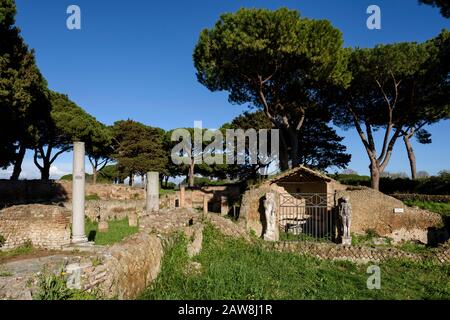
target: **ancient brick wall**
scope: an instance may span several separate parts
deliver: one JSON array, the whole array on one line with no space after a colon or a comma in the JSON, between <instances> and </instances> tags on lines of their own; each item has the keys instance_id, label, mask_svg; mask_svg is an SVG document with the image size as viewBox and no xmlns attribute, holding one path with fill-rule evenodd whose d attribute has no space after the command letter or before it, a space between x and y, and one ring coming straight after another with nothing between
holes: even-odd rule
<instances>
[{"instance_id":1,"label":"ancient brick wall","mask_svg":"<svg viewBox=\"0 0 450 320\"><path fill-rule=\"evenodd\" d=\"M52 201L56 202L65 201L68 199L67 190L59 183L51 181L45 181L33 180L27 181L23 180L19 181L0 180L0 207L1 207L31 203L44 203Z\"/></svg>"},{"instance_id":2,"label":"ancient brick wall","mask_svg":"<svg viewBox=\"0 0 450 320\"><path fill-rule=\"evenodd\" d=\"M49 249L59 249L70 243L70 211L62 207L55 206L33 205L23 205L19 206L14 206L0 211L0 234L7 240L0 249L10 249L15 248L30 242L35 247Z\"/></svg>"},{"instance_id":3,"label":"ancient brick wall","mask_svg":"<svg viewBox=\"0 0 450 320\"><path fill-rule=\"evenodd\" d=\"M420 253L406 252L396 248L388 247L350 246L345 246L329 243L299 242L279 242L275 243L267 243L265 247L284 252L289 252L301 254L305 254L322 259L341 260L351 261L357 263L382 262L394 259L408 260L418 262L430 262L446 264L450 262L450 246L443 246Z\"/></svg>"},{"instance_id":4,"label":"ancient brick wall","mask_svg":"<svg viewBox=\"0 0 450 320\"><path fill-rule=\"evenodd\" d=\"M64 202L70 200L72 196L72 182L68 181L56 181L24 180L18 181L0 180L0 207L23 204L38 203ZM86 184L86 196L96 195L100 200L136 200L145 199L145 191L141 188L122 185L104 184Z\"/></svg>"},{"instance_id":5,"label":"ancient brick wall","mask_svg":"<svg viewBox=\"0 0 450 320\"><path fill-rule=\"evenodd\" d=\"M265 220L264 198L266 194L272 190L270 185L264 183L261 187L253 188L245 192L242 199L240 211L239 220L244 220L248 230L253 230L258 236L262 236L264 227L263 223Z\"/></svg>"},{"instance_id":6,"label":"ancient brick wall","mask_svg":"<svg viewBox=\"0 0 450 320\"><path fill-rule=\"evenodd\" d=\"M408 207L401 201L370 188L364 187L348 187L347 190L338 192L336 197L349 196L353 212L351 229L353 233L363 234L369 229L373 230L380 236L392 238L394 242L414 240L424 243L442 242L447 239L438 239L447 237L443 219L439 214L424 210ZM400 208L404 212L394 212Z\"/></svg>"},{"instance_id":7,"label":"ancient brick wall","mask_svg":"<svg viewBox=\"0 0 450 320\"><path fill-rule=\"evenodd\" d=\"M95 184L95 185L87 183L86 186L86 195L97 195L100 200L140 200L145 199L145 190L140 187L132 187L121 184L122 185L108 184ZM58 181L58 182L68 195L68 199L71 199L72 193L72 182L66 181Z\"/></svg>"},{"instance_id":8,"label":"ancient brick wall","mask_svg":"<svg viewBox=\"0 0 450 320\"><path fill-rule=\"evenodd\" d=\"M201 252L202 244L204 219L208 220L225 234L230 236L239 237L249 240L245 230L229 220L213 215L203 215L189 209L179 209L162 212L142 218L140 222L140 232L129 237L121 242L105 248L89 257L85 257L81 260L70 264L66 266L66 271L69 276L68 282L71 287L99 293L102 298L134 299L155 280L160 270L164 252L163 248L171 244L175 234L182 230L186 235L188 255L193 256ZM91 261L97 261L96 265Z\"/></svg>"},{"instance_id":9,"label":"ancient brick wall","mask_svg":"<svg viewBox=\"0 0 450 320\"><path fill-rule=\"evenodd\" d=\"M85 290L95 289L102 297L107 298L130 299L134 298L146 288L157 276L160 270L163 254L163 247L161 239L154 234L150 234L147 232L141 232L129 237L125 240L108 248L105 252L97 256L98 265L93 265L92 262L83 263L79 263L67 266L67 273L71 274L74 278L73 287Z\"/></svg>"},{"instance_id":10,"label":"ancient brick wall","mask_svg":"<svg viewBox=\"0 0 450 320\"><path fill-rule=\"evenodd\" d=\"M114 220L121 220L126 218L130 214L136 214L139 216L145 215L145 200L90 200L85 202L85 215L92 221L99 221L100 218L105 221ZM72 202L67 202L63 204L68 210L72 210Z\"/></svg>"},{"instance_id":11,"label":"ancient brick wall","mask_svg":"<svg viewBox=\"0 0 450 320\"><path fill-rule=\"evenodd\" d=\"M207 197L209 211L213 212L226 214L232 210L232 206L238 203L240 199L240 186L228 185L230 186L207 186L199 188L185 189L184 204L186 208L190 208L203 209L204 201L204 197ZM174 193L168 194L160 197L160 208L171 209L181 206L181 195L179 190Z\"/></svg>"}]
</instances>

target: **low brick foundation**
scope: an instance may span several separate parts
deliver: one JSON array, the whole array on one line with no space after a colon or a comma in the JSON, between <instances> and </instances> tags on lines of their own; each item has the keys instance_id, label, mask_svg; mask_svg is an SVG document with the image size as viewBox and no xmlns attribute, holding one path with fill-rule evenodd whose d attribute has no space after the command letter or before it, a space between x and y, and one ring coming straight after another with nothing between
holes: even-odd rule
<instances>
[{"instance_id":1,"label":"low brick foundation","mask_svg":"<svg viewBox=\"0 0 450 320\"><path fill-rule=\"evenodd\" d=\"M51 181L29 180L12 181L8 180L0 180L0 207L26 204L43 203L47 204L52 203L56 203L70 201L72 194L72 181ZM124 185L102 184L94 184L86 183L86 196L93 196L101 200L141 200L145 199L145 193L144 189L137 187L131 187Z\"/></svg>"},{"instance_id":2,"label":"low brick foundation","mask_svg":"<svg viewBox=\"0 0 450 320\"><path fill-rule=\"evenodd\" d=\"M24 205L7 208L0 211L0 234L4 237L6 241L0 249L12 249L23 245L30 241L34 247L48 249L60 249L65 246L70 244L70 211L62 207L55 206L33 205Z\"/></svg>"},{"instance_id":3,"label":"low brick foundation","mask_svg":"<svg viewBox=\"0 0 450 320\"><path fill-rule=\"evenodd\" d=\"M127 218L131 214L136 214L139 216L145 215L145 204L144 200L91 200L85 202L85 215L92 221L97 221L101 218L103 221L116 220L121 220ZM68 202L63 205L70 210L72 209L72 202Z\"/></svg>"},{"instance_id":4,"label":"low brick foundation","mask_svg":"<svg viewBox=\"0 0 450 320\"><path fill-rule=\"evenodd\" d=\"M98 293L103 298L134 299L155 280L160 270L164 252L163 248L171 243L175 232L182 230L186 233L188 241L188 247L193 255L198 253L201 249L202 229L200 214L189 210L177 210L163 214L153 215L141 219L140 232L127 238L121 242L97 251L91 256L72 263L66 266L66 272L69 276L68 283L70 287Z\"/></svg>"},{"instance_id":5,"label":"low brick foundation","mask_svg":"<svg viewBox=\"0 0 450 320\"><path fill-rule=\"evenodd\" d=\"M279 242L277 243L267 243L265 247L284 252L288 252L301 254L305 254L316 257L320 259L341 260L351 261L357 263L381 262L393 259L397 259L408 260L418 262L431 262L447 264L450 263L450 246L443 246L420 254L416 253L406 252L396 248L388 247L349 246L345 246L333 244L306 242Z\"/></svg>"}]
</instances>

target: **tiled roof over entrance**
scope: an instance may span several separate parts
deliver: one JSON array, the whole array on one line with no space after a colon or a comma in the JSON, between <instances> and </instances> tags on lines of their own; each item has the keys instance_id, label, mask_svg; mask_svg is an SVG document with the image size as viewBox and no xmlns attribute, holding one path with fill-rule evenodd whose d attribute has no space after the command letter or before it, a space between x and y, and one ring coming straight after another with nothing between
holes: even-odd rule
<instances>
[{"instance_id":1,"label":"tiled roof over entrance","mask_svg":"<svg viewBox=\"0 0 450 320\"><path fill-rule=\"evenodd\" d=\"M280 174L272 178L267 182L272 183L295 182L329 182L336 181L331 178L317 171L308 168L304 166L299 166L299 167L292 169Z\"/></svg>"}]
</instances>

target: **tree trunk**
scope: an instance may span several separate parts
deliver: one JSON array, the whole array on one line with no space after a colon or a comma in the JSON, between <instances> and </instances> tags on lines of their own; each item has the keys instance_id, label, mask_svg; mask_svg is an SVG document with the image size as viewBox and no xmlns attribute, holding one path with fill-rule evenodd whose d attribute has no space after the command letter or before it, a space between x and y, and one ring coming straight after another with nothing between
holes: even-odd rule
<instances>
[{"instance_id":1,"label":"tree trunk","mask_svg":"<svg viewBox=\"0 0 450 320\"><path fill-rule=\"evenodd\" d=\"M281 171L285 171L289 169L288 154L288 149L286 141L283 135L283 133L280 129L280 144L279 163L279 167Z\"/></svg>"},{"instance_id":2,"label":"tree trunk","mask_svg":"<svg viewBox=\"0 0 450 320\"><path fill-rule=\"evenodd\" d=\"M130 174L129 177L129 185L130 187L133 186L133 174Z\"/></svg>"},{"instance_id":3,"label":"tree trunk","mask_svg":"<svg viewBox=\"0 0 450 320\"><path fill-rule=\"evenodd\" d=\"M41 180L46 181L48 181L50 178L50 163L46 162L45 161L41 170L40 168L41 172Z\"/></svg>"},{"instance_id":4,"label":"tree trunk","mask_svg":"<svg viewBox=\"0 0 450 320\"><path fill-rule=\"evenodd\" d=\"M97 174L98 174L96 166L92 165L93 173L93 179L92 183L95 185L97 182Z\"/></svg>"},{"instance_id":5,"label":"tree trunk","mask_svg":"<svg viewBox=\"0 0 450 320\"><path fill-rule=\"evenodd\" d=\"M290 153L292 164L292 168L294 168L298 167L300 163L299 160L299 144L298 137L295 130L294 132L291 128L289 133L291 142L291 148Z\"/></svg>"},{"instance_id":6,"label":"tree trunk","mask_svg":"<svg viewBox=\"0 0 450 320\"><path fill-rule=\"evenodd\" d=\"M402 137L403 138L407 152L409 160L411 173L411 177L413 180L417 179L417 175L416 160L415 154L412 146L410 141L410 137L406 135Z\"/></svg>"},{"instance_id":7,"label":"tree trunk","mask_svg":"<svg viewBox=\"0 0 450 320\"><path fill-rule=\"evenodd\" d=\"M189 168L189 177L188 186L190 187L194 187L194 173L195 161L193 157L191 160L191 162Z\"/></svg>"},{"instance_id":8,"label":"tree trunk","mask_svg":"<svg viewBox=\"0 0 450 320\"><path fill-rule=\"evenodd\" d=\"M371 187L376 190L379 191L380 179L380 175L381 173L379 168L373 160L372 163L369 167L370 168L371 180Z\"/></svg>"},{"instance_id":9,"label":"tree trunk","mask_svg":"<svg viewBox=\"0 0 450 320\"><path fill-rule=\"evenodd\" d=\"M22 170L21 166L22 166L23 161L26 151L26 147L22 144L21 143L18 154L16 155L16 159L15 159L13 172L11 177L10 180L15 181L19 180L20 174Z\"/></svg>"}]
</instances>

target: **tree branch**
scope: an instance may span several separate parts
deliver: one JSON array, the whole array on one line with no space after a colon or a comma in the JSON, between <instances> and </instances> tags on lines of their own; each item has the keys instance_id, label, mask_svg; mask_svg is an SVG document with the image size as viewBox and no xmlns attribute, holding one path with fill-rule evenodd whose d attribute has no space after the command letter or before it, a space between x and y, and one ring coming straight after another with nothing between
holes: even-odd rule
<instances>
[{"instance_id":1,"label":"tree branch","mask_svg":"<svg viewBox=\"0 0 450 320\"><path fill-rule=\"evenodd\" d=\"M305 118L305 110L302 108L300 108L301 112L301 116L298 124L296 128L296 131L298 131L302 128Z\"/></svg>"},{"instance_id":2,"label":"tree branch","mask_svg":"<svg viewBox=\"0 0 450 320\"><path fill-rule=\"evenodd\" d=\"M49 162L49 164L51 164L55 161L57 157L63 153L64 153L70 150L71 148L72 147L67 147L62 149L58 152L57 152Z\"/></svg>"},{"instance_id":3,"label":"tree branch","mask_svg":"<svg viewBox=\"0 0 450 320\"><path fill-rule=\"evenodd\" d=\"M366 137L366 136L360 125L360 121L359 118L351 106L348 106L348 109L352 115L354 121L355 127L361 139L370 158L374 157L374 150L371 149Z\"/></svg>"},{"instance_id":4,"label":"tree branch","mask_svg":"<svg viewBox=\"0 0 450 320\"><path fill-rule=\"evenodd\" d=\"M366 130L367 132L369 145L371 149L375 153L376 153L376 149L371 126L368 122L369 121L365 121Z\"/></svg>"},{"instance_id":5,"label":"tree branch","mask_svg":"<svg viewBox=\"0 0 450 320\"><path fill-rule=\"evenodd\" d=\"M275 124L275 120L274 119L270 112L268 103L267 102L266 98L263 91L262 83L260 80L259 96L264 107L264 112L269 119Z\"/></svg>"},{"instance_id":6,"label":"tree branch","mask_svg":"<svg viewBox=\"0 0 450 320\"><path fill-rule=\"evenodd\" d=\"M391 157L394 145L400 134L401 130L400 128L397 128L394 134L389 143L386 154L384 159L381 163L380 167L381 171L384 171L385 168L389 162L390 158Z\"/></svg>"},{"instance_id":7,"label":"tree branch","mask_svg":"<svg viewBox=\"0 0 450 320\"><path fill-rule=\"evenodd\" d=\"M34 155L33 157L34 163L38 168L41 172L43 169L43 167L39 164L38 160L38 156L37 153L39 152L36 147L34 150Z\"/></svg>"},{"instance_id":8,"label":"tree branch","mask_svg":"<svg viewBox=\"0 0 450 320\"><path fill-rule=\"evenodd\" d=\"M104 163L102 164L101 165L100 169L97 170L100 171L106 167L106 165L111 161L109 159L105 159Z\"/></svg>"}]
</instances>

